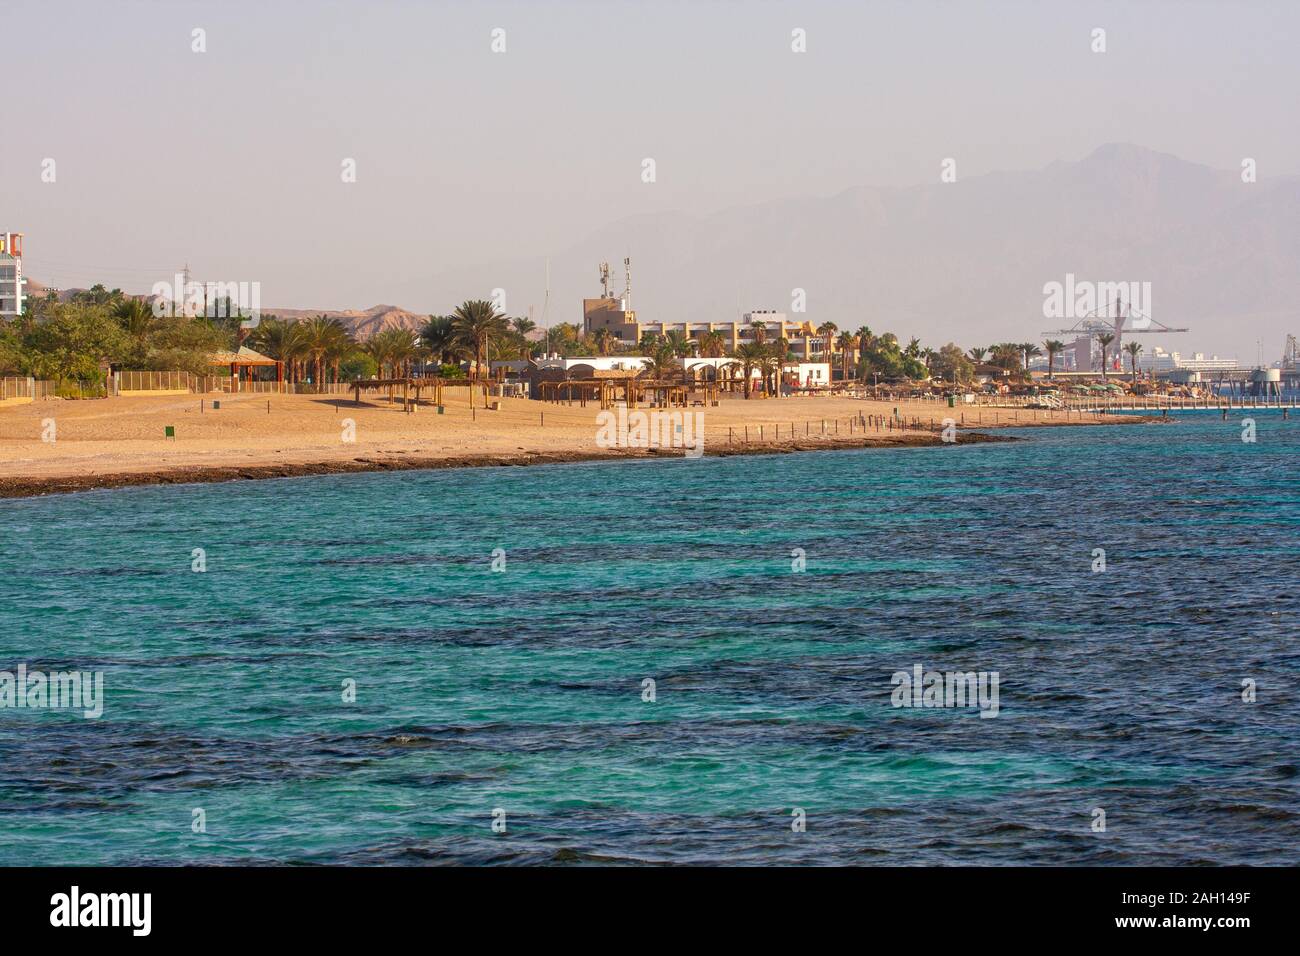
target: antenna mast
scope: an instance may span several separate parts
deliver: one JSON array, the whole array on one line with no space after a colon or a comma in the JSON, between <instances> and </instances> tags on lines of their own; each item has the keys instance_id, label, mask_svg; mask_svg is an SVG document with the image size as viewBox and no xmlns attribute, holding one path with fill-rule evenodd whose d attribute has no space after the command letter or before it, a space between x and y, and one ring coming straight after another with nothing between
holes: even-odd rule
<instances>
[{"instance_id":1,"label":"antenna mast","mask_svg":"<svg viewBox=\"0 0 1300 956\"><path fill-rule=\"evenodd\" d=\"M545 354L549 355L550 349L550 328L548 322L550 265L548 256L545 261L545 292L542 316L542 323L546 331L546 343Z\"/></svg>"}]
</instances>

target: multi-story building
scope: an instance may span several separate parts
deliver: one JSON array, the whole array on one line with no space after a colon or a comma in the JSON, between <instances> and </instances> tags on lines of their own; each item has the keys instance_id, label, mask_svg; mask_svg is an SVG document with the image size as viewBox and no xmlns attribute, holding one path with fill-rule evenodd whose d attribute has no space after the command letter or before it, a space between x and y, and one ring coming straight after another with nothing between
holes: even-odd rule
<instances>
[{"instance_id":1,"label":"multi-story building","mask_svg":"<svg viewBox=\"0 0 1300 956\"><path fill-rule=\"evenodd\" d=\"M722 335L724 348L730 351L744 343L756 341L759 336L754 323L761 323L763 340L770 343L782 338L788 340L793 351L805 359L822 356L828 349L827 337L818 334L810 321L791 321L784 312L757 310L745 313L740 321L647 321L638 319L636 312L628 307L627 299L611 297L583 300L584 332L595 335L602 328L607 329L623 346L634 346L646 335L666 335L671 332L677 332L697 341L711 332Z\"/></svg>"},{"instance_id":2,"label":"multi-story building","mask_svg":"<svg viewBox=\"0 0 1300 956\"><path fill-rule=\"evenodd\" d=\"M0 233L0 317L10 318L21 315L24 307L24 295L23 290L25 282L22 273L23 235L19 233Z\"/></svg>"},{"instance_id":3,"label":"multi-story building","mask_svg":"<svg viewBox=\"0 0 1300 956\"><path fill-rule=\"evenodd\" d=\"M1224 359L1216 355L1208 356L1199 352L1186 356L1176 351L1168 352L1159 346L1153 346L1149 352L1138 353L1138 368L1145 371L1169 371L1175 369L1183 369L1195 371L1206 371L1229 370L1238 368L1238 362L1234 359Z\"/></svg>"},{"instance_id":4,"label":"multi-story building","mask_svg":"<svg viewBox=\"0 0 1300 956\"><path fill-rule=\"evenodd\" d=\"M721 334L723 349L733 351L745 342L787 340L795 354L806 360L823 358L833 345L828 336L819 335L810 321L791 321L784 312L757 310L745 313L740 321L641 321L631 306L631 280L630 259L624 259L627 275L625 292L620 296L613 295L609 287L609 267L607 263L600 264L602 297L583 300L583 333L594 335L606 329L624 347L638 345L644 335L663 336L674 331L696 341L712 333Z\"/></svg>"}]
</instances>

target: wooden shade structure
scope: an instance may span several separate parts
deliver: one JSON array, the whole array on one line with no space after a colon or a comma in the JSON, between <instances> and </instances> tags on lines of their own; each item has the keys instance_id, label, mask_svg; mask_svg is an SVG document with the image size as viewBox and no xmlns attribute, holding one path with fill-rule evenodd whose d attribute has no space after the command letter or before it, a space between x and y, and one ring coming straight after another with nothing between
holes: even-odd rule
<instances>
[{"instance_id":1,"label":"wooden shade structure","mask_svg":"<svg viewBox=\"0 0 1300 956\"><path fill-rule=\"evenodd\" d=\"M283 381L283 363L262 354L250 348L241 345L236 352L224 351L214 353L210 359L210 364L216 366L229 367L232 383L232 391L238 391L241 379L241 370L248 370L242 378L252 380L252 370L259 367L276 367L276 383Z\"/></svg>"},{"instance_id":2,"label":"wooden shade structure","mask_svg":"<svg viewBox=\"0 0 1300 956\"><path fill-rule=\"evenodd\" d=\"M422 390L427 389L431 390L433 403L441 406L444 402L444 387L446 383L441 377L356 380L352 384L354 395L354 404L360 404L360 392L388 388L390 402L393 395L393 389L400 386L402 390L403 411L409 411L420 402Z\"/></svg>"}]
</instances>

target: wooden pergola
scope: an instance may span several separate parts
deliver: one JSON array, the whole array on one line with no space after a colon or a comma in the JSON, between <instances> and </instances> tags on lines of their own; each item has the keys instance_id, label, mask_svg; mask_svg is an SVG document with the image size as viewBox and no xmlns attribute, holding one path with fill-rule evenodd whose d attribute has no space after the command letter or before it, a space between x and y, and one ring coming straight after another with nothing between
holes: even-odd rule
<instances>
[{"instance_id":1,"label":"wooden pergola","mask_svg":"<svg viewBox=\"0 0 1300 956\"><path fill-rule=\"evenodd\" d=\"M210 364L214 366L229 367L231 378L231 391L240 391L241 370L247 370L247 374L242 376L242 380L253 381L252 372L254 368L275 366L276 372L275 382L283 382L283 363L245 346L240 346L236 352L223 351L214 353L211 357Z\"/></svg>"},{"instance_id":2,"label":"wooden pergola","mask_svg":"<svg viewBox=\"0 0 1300 956\"><path fill-rule=\"evenodd\" d=\"M599 401L601 409L608 409L614 407L616 382L610 379L570 379L555 381L544 381L538 384L538 396L540 400L558 403L566 402L572 406L575 396L580 407L586 407L588 400Z\"/></svg>"},{"instance_id":3,"label":"wooden pergola","mask_svg":"<svg viewBox=\"0 0 1300 956\"><path fill-rule=\"evenodd\" d=\"M409 412L418 405L423 389L431 389L433 404L441 406L444 402L444 379L436 377L357 380L352 383L354 394L354 404L360 404L360 395L363 390L368 391L388 388L390 402L393 396L393 389L400 386L402 390L403 411Z\"/></svg>"},{"instance_id":4,"label":"wooden pergola","mask_svg":"<svg viewBox=\"0 0 1300 956\"><path fill-rule=\"evenodd\" d=\"M612 409L622 400L630 410L644 404L659 407L687 407L690 403L690 395L693 390L701 395L694 403L704 405L718 405L721 388L714 382L689 383L641 379L635 376L617 378L571 379L538 383L537 398L548 402L575 404L585 408L589 402L599 402L601 409Z\"/></svg>"}]
</instances>

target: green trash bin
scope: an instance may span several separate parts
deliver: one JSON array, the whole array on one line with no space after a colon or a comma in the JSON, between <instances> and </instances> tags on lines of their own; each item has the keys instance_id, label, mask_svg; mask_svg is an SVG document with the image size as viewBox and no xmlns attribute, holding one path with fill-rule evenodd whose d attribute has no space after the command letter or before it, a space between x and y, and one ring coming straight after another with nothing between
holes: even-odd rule
<instances>
[{"instance_id":1,"label":"green trash bin","mask_svg":"<svg viewBox=\"0 0 1300 956\"><path fill-rule=\"evenodd\" d=\"M212 404L213 410L219 410L221 406L220 400L213 400Z\"/></svg>"},{"instance_id":2,"label":"green trash bin","mask_svg":"<svg viewBox=\"0 0 1300 956\"><path fill-rule=\"evenodd\" d=\"M445 412L445 406L441 405L437 405L437 414L442 416Z\"/></svg>"},{"instance_id":3,"label":"green trash bin","mask_svg":"<svg viewBox=\"0 0 1300 956\"><path fill-rule=\"evenodd\" d=\"M949 395L947 399L947 403L949 408L955 408L955 396Z\"/></svg>"}]
</instances>

